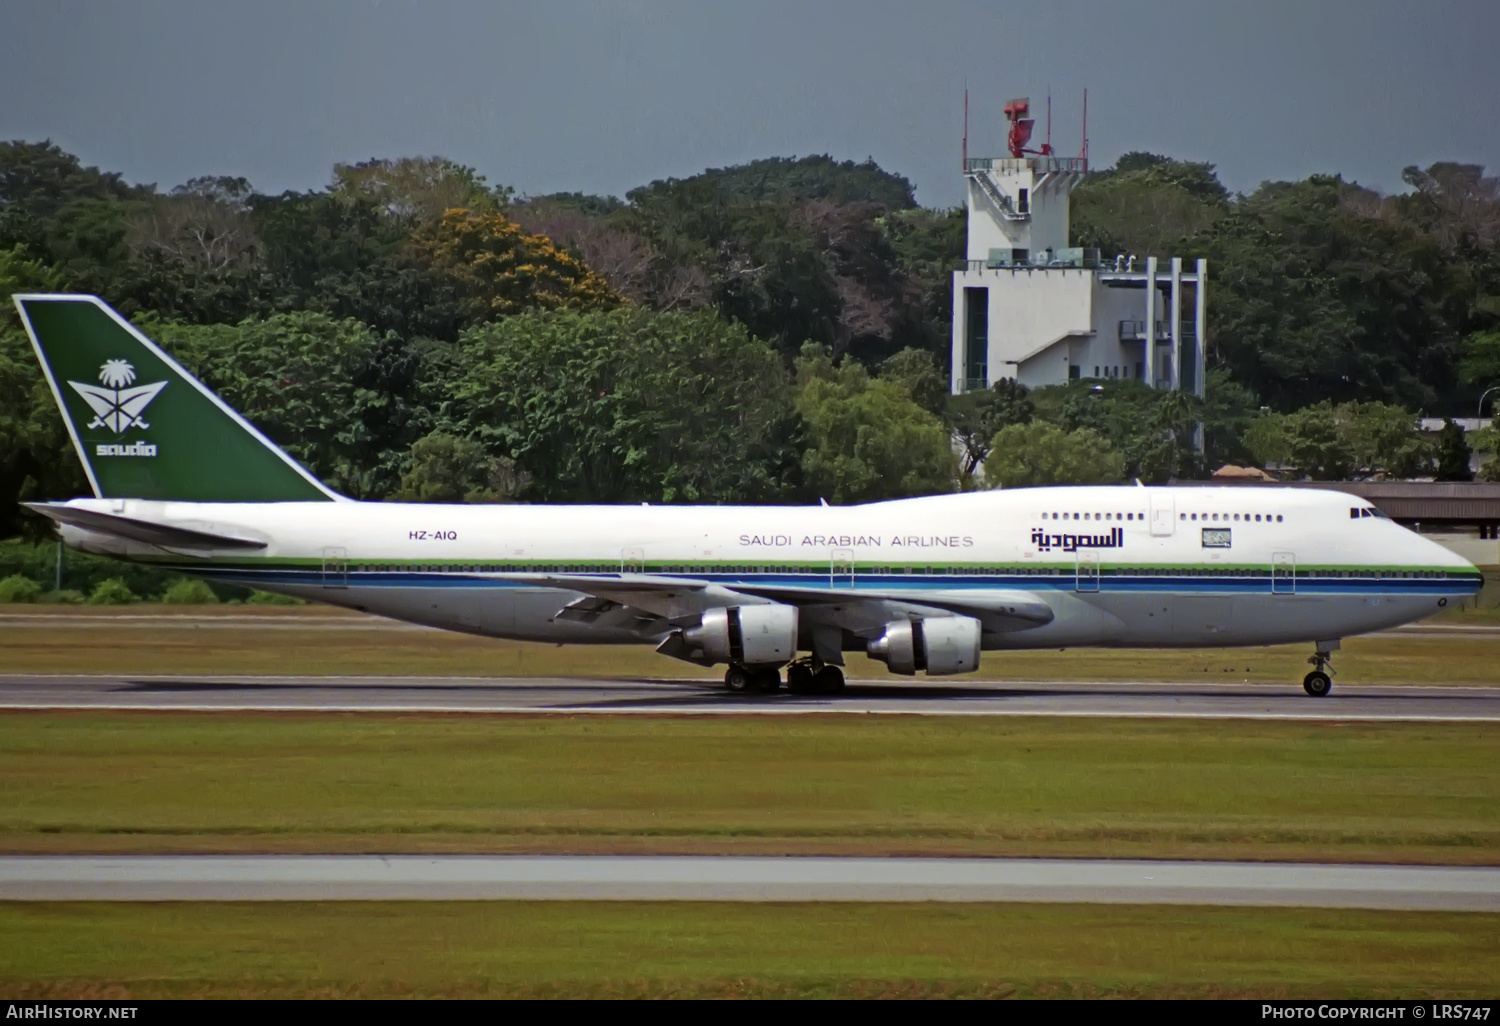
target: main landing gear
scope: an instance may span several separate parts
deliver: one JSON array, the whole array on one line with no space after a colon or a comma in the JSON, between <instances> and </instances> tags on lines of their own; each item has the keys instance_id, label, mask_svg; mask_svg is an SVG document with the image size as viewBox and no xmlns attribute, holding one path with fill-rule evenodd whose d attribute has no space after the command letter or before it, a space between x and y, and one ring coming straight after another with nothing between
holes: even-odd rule
<instances>
[{"instance_id":1,"label":"main landing gear","mask_svg":"<svg viewBox=\"0 0 1500 1026\"><path fill-rule=\"evenodd\" d=\"M797 694L832 694L844 690L844 678L840 667L807 661L799 661L787 666L786 681L788 690ZM742 694L751 692L774 693L781 687L782 679L778 668L754 668L732 664L725 673L725 686L729 691Z\"/></svg>"},{"instance_id":2,"label":"main landing gear","mask_svg":"<svg viewBox=\"0 0 1500 1026\"><path fill-rule=\"evenodd\" d=\"M1315 655L1307 660L1315 669L1304 677L1304 689L1308 695L1317 698L1325 697L1331 692L1333 671L1330 665L1332 652L1339 647L1339 641L1317 641Z\"/></svg>"},{"instance_id":3,"label":"main landing gear","mask_svg":"<svg viewBox=\"0 0 1500 1026\"><path fill-rule=\"evenodd\" d=\"M725 686L730 692L741 693L756 691L770 693L779 690L782 683L779 668L750 668L735 664L730 666L725 675Z\"/></svg>"},{"instance_id":4,"label":"main landing gear","mask_svg":"<svg viewBox=\"0 0 1500 1026\"><path fill-rule=\"evenodd\" d=\"M805 694L832 694L840 692L844 689L845 683L842 671L839 667L827 664L808 662L797 662L788 667L787 678L788 690L794 693Z\"/></svg>"}]
</instances>

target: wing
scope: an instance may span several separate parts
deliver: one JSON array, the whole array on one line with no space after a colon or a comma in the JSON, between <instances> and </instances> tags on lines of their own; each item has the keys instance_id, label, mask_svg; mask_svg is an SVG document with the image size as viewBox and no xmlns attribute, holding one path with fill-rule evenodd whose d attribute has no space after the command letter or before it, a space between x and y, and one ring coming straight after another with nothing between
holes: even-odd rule
<instances>
[{"instance_id":1,"label":"wing","mask_svg":"<svg viewBox=\"0 0 1500 1026\"><path fill-rule=\"evenodd\" d=\"M86 402L98 418L103 418L115 410L117 394L114 390L91 384L69 381L68 383Z\"/></svg>"},{"instance_id":2,"label":"wing","mask_svg":"<svg viewBox=\"0 0 1500 1026\"><path fill-rule=\"evenodd\" d=\"M805 619L844 627L857 633L878 630L892 619L907 616L937 616L954 613L977 618L988 633L1008 633L1040 627L1054 620L1053 607L1030 592L1015 590L956 590L789 587L748 583L725 585L697 579L623 573L619 574L519 574L503 576L576 592L648 612L674 625L694 624L706 609L750 602L774 602L797 606Z\"/></svg>"}]
</instances>

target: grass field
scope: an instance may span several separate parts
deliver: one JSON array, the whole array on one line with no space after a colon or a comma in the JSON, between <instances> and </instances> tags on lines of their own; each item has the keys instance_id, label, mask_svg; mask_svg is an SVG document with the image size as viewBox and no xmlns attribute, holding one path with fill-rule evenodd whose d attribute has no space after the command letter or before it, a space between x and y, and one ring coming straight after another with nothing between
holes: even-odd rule
<instances>
[{"instance_id":1,"label":"grass field","mask_svg":"<svg viewBox=\"0 0 1500 1026\"><path fill-rule=\"evenodd\" d=\"M1325 723L1108 719L848 717L753 718L9 712L0 717L0 850L11 852L310 852L807 853L1225 858L1500 864L1500 770L1494 725Z\"/></svg>"},{"instance_id":2,"label":"grass field","mask_svg":"<svg viewBox=\"0 0 1500 1026\"><path fill-rule=\"evenodd\" d=\"M9 606L6 613L86 624L63 627L42 622L0 627L0 673L249 674L472 676L566 676L604 678L717 678L722 674L655 654L649 646L567 646L501 641L448 632L407 629L389 622L321 607L132 607L82 611L72 607ZM1076 649L1063 652L986 652L979 673L958 680L1052 680L1301 683L1311 646L1270 647L1179 651ZM1500 681L1500 635L1375 636L1349 639L1336 657L1337 683L1417 683L1495 684ZM848 672L855 679L897 679L881 663L851 654ZM121 618L146 613L183 617L183 625ZM250 621L248 626L201 626L204 619ZM343 624L377 625L377 629L349 630Z\"/></svg>"},{"instance_id":3,"label":"grass field","mask_svg":"<svg viewBox=\"0 0 1500 1026\"><path fill-rule=\"evenodd\" d=\"M0 904L0 989L7 998L326 997L915 997L948 996L1087 997L1493 997L1500 970L1500 917L1486 914L1069 905L600 903L409 903L141 904Z\"/></svg>"}]
</instances>

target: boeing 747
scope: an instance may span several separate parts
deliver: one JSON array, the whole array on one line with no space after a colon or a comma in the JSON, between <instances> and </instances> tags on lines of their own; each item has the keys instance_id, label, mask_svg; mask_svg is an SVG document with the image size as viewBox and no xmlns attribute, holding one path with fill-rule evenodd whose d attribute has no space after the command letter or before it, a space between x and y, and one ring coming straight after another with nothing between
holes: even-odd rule
<instances>
[{"instance_id":1,"label":"boeing 747","mask_svg":"<svg viewBox=\"0 0 1500 1026\"><path fill-rule=\"evenodd\" d=\"M865 652L899 674L950 675L976 671L982 652L1071 647L1168 648L1311 643L1313 668L1302 685L1315 698L1331 691L1330 657L1342 638L1416 621L1477 592L1483 579L1471 563L1390 520L1363 499L1332 491L1272 487L1126 486L1046 487L929 496L842 507L455 505L353 501L325 486L103 301L83 295L17 295L15 301L92 487L92 497L26 505L53 520L68 546L195 576L357 609L395 619L491 637L561 643L653 645L662 655L725 669L725 685L735 691L788 689L801 693L841 690L845 652Z\"/></svg>"}]
</instances>

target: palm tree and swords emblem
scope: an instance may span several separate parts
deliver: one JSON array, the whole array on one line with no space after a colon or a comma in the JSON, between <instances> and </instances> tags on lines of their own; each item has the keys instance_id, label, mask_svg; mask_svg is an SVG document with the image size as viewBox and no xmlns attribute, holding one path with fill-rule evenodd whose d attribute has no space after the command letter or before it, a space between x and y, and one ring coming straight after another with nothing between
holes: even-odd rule
<instances>
[{"instance_id":1,"label":"palm tree and swords emblem","mask_svg":"<svg viewBox=\"0 0 1500 1026\"><path fill-rule=\"evenodd\" d=\"M147 407L169 382L163 381L131 387L137 372L127 360L111 359L104 362L100 371L100 385L69 381L69 385L83 398L96 415L88 425L89 430L106 426L120 436L130 427L146 429L150 426L141 416Z\"/></svg>"}]
</instances>

